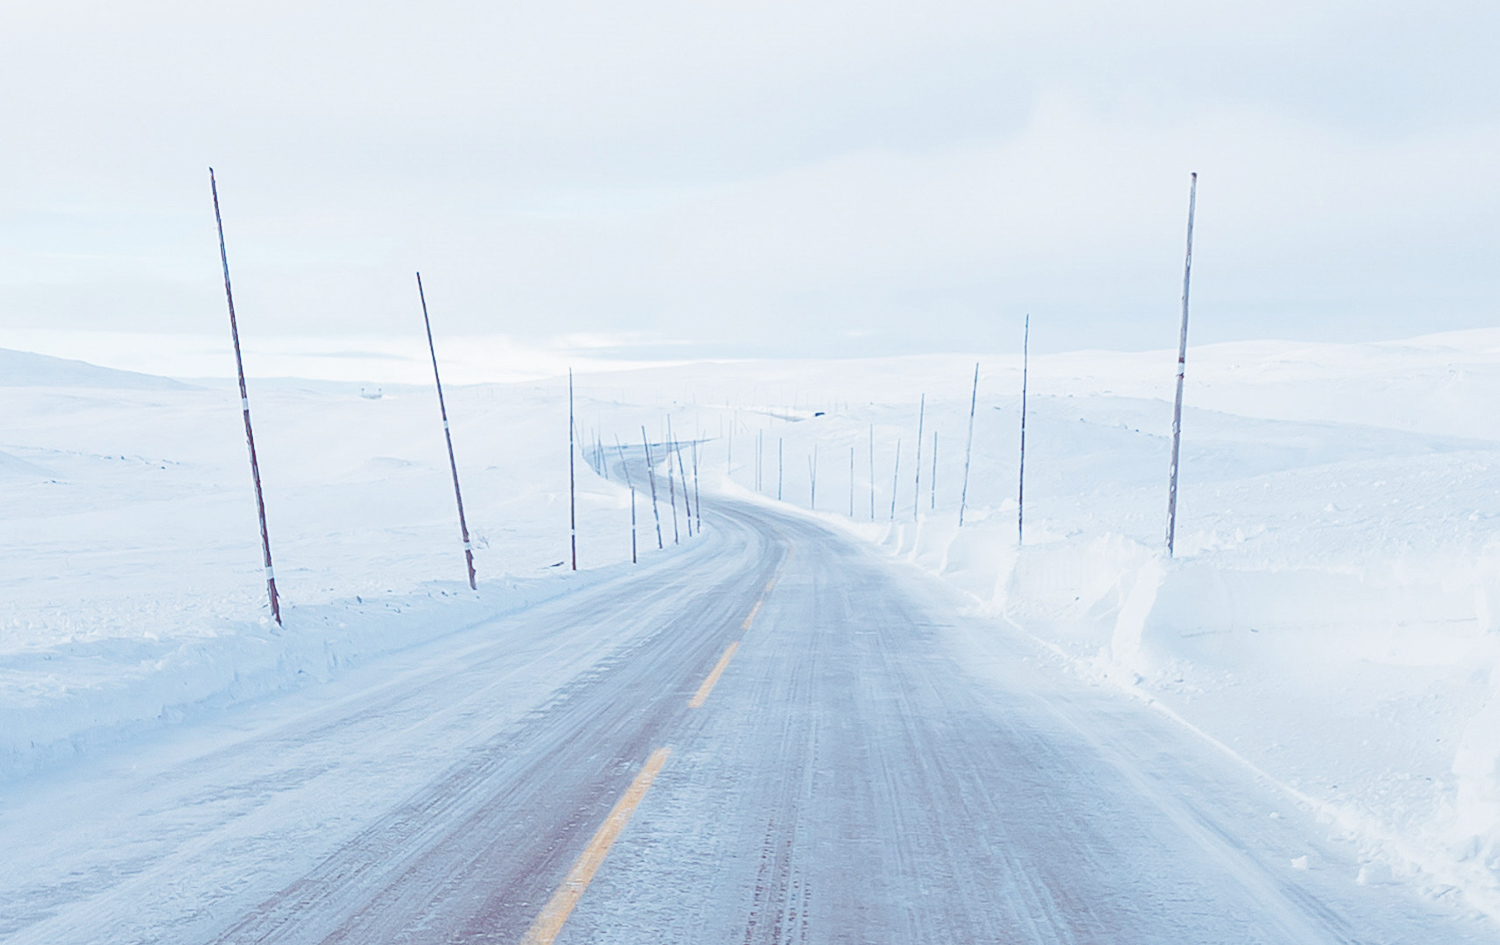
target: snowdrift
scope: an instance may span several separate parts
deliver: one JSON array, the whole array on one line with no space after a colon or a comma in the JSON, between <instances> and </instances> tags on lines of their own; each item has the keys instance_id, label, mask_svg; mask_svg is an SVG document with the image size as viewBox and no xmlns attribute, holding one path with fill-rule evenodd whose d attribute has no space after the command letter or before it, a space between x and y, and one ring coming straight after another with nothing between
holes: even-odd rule
<instances>
[{"instance_id":1,"label":"snowdrift","mask_svg":"<svg viewBox=\"0 0 1500 945\"><path fill-rule=\"evenodd\" d=\"M1016 492L1020 359L982 357L972 450L966 448L974 358L941 356L845 361L692 364L578 377L580 575L567 574L567 382L455 386L449 404L482 590L466 589L435 397L427 389L385 384L380 399L360 397L360 384L251 380L277 575L291 615L286 633L274 634L266 621L255 520L234 385L204 380L197 388L24 355L0 376L0 561L0 776L14 776L172 721L336 675L345 666L541 600L629 565L630 492L609 474L609 454L663 441L667 415L679 437L699 440L704 485L754 493L846 528L962 589L980 610L1009 620L1061 666L1160 707L1364 844L1368 860L1351 882L1413 881L1500 915L1500 417L1488 407L1500 392L1500 329L1377 345L1234 344L1192 349L1189 358L1176 558L1162 555L1174 352L1056 354L1032 359L1025 542L1017 545ZM644 483L637 483L640 553L657 557ZM664 543L675 541L663 497Z\"/></svg>"}]
</instances>

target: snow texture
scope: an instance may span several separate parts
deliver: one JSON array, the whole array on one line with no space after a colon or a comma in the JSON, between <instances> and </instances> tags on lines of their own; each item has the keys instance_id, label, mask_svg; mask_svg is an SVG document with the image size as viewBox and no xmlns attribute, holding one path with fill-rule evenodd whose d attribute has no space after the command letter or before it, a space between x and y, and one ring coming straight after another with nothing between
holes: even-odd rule
<instances>
[{"instance_id":1,"label":"snow texture","mask_svg":"<svg viewBox=\"0 0 1500 945\"><path fill-rule=\"evenodd\" d=\"M616 573L630 557L629 491L594 471L593 436L638 450L641 424L660 443L668 413L680 439L699 439L702 486L775 499L779 488L786 506L809 505L811 452L818 449L817 513L964 590L983 613L1005 616L1085 678L1149 701L1282 788L1366 851L1359 883L1407 882L1500 915L1500 486L1500 330L1365 345L1231 344L1190 350L1176 558L1163 555L1174 352L1083 352L1032 358L1025 545L1015 543L1020 359L983 356L965 527L956 526L974 357L696 364L578 377L580 575L568 574L566 381L453 387L448 400L482 590L467 591L435 398L424 388L386 386L378 400L343 382L253 381L250 390L287 629L269 624L236 391L228 382L185 384L9 352L0 353L0 521L0 774L13 779L150 729L333 678L380 653L410 647ZM640 552L657 555L646 483L637 483ZM918 396L927 401L920 487L914 480ZM674 540L664 474L657 481L666 546ZM892 472L898 438L902 455L892 511ZM934 502L931 436L939 435Z\"/></svg>"}]
</instances>

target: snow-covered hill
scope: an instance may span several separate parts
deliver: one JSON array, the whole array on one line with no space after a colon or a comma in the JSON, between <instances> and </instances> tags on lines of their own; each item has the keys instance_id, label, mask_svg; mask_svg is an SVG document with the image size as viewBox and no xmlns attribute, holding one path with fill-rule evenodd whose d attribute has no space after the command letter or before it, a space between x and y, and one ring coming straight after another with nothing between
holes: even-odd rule
<instances>
[{"instance_id":1,"label":"snow-covered hill","mask_svg":"<svg viewBox=\"0 0 1500 945\"><path fill-rule=\"evenodd\" d=\"M28 386L73 387L133 390L185 390L190 385L164 377L97 366L83 361L63 359L29 352L0 348L0 386Z\"/></svg>"},{"instance_id":2,"label":"snow-covered hill","mask_svg":"<svg viewBox=\"0 0 1500 945\"><path fill-rule=\"evenodd\" d=\"M957 528L974 358L956 356L844 361L694 364L578 377L580 576L568 574L566 380L453 388L449 404L482 590L467 592L435 399L427 388L385 385L380 399L360 396L360 384L252 380L251 394L287 629L273 634L265 609L253 504L234 385L121 380L88 365L22 356L0 387L0 764L8 775L242 699L338 675L344 666L592 581L630 561L630 492L596 474L598 450L664 440L668 415L679 439L699 438L702 488L751 492L807 508L815 475L817 513L944 577L1045 644L1052 658L1102 684L1157 701L1369 846L1368 882L1411 876L1438 892L1455 887L1500 916L1500 677L1500 414L1500 330L1365 345L1247 344L1208 346L1189 353L1177 558L1162 555L1174 352L1080 352L1032 360L1025 546L1015 546L1020 359L982 356L965 528ZM646 485L637 482L641 553L657 554ZM660 513L669 547L673 527L663 466ZM919 483L915 453L919 399L926 394Z\"/></svg>"}]
</instances>

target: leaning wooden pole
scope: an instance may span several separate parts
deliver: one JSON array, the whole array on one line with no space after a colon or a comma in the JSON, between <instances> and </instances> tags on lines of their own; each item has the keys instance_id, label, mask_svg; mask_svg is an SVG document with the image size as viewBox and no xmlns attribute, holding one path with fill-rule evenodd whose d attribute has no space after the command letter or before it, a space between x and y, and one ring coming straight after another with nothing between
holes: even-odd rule
<instances>
[{"instance_id":1,"label":"leaning wooden pole","mask_svg":"<svg viewBox=\"0 0 1500 945\"><path fill-rule=\"evenodd\" d=\"M783 494L784 470L783 453L783 438L778 436L778 477L777 500L781 502Z\"/></svg>"},{"instance_id":2,"label":"leaning wooden pole","mask_svg":"<svg viewBox=\"0 0 1500 945\"><path fill-rule=\"evenodd\" d=\"M691 538L694 534L693 511L689 499L690 489L681 452L681 444L675 439L669 414L667 421L667 433L669 442L677 463L678 473L682 486L684 508L687 537Z\"/></svg>"},{"instance_id":3,"label":"leaning wooden pole","mask_svg":"<svg viewBox=\"0 0 1500 945\"><path fill-rule=\"evenodd\" d=\"M666 465L668 474L669 494L669 502L671 506L674 538L674 545L680 543L679 521L676 506L676 492L673 467L674 457L672 453L674 445L669 434L666 439L665 447L668 451L666 458Z\"/></svg>"},{"instance_id":4,"label":"leaning wooden pole","mask_svg":"<svg viewBox=\"0 0 1500 945\"><path fill-rule=\"evenodd\" d=\"M755 487L756 493L763 493L763 430L758 429L756 445Z\"/></svg>"},{"instance_id":5,"label":"leaning wooden pole","mask_svg":"<svg viewBox=\"0 0 1500 945\"><path fill-rule=\"evenodd\" d=\"M899 436L896 442L895 457L893 468L893 482L890 513L890 522L893 523L895 515L897 498L897 493L899 486L899 466L901 442Z\"/></svg>"},{"instance_id":6,"label":"leaning wooden pole","mask_svg":"<svg viewBox=\"0 0 1500 945\"><path fill-rule=\"evenodd\" d=\"M850 451L849 474L849 510L848 514L852 521L854 515L855 489L855 447L851 446Z\"/></svg>"},{"instance_id":7,"label":"leaning wooden pole","mask_svg":"<svg viewBox=\"0 0 1500 945\"><path fill-rule=\"evenodd\" d=\"M570 367L568 375L569 411L569 478L571 567L572 571L577 571L576 522L575 452L574 389L572 371Z\"/></svg>"},{"instance_id":8,"label":"leaning wooden pole","mask_svg":"<svg viewBox=\"0 0 1500 945\"><path fill-rule=\"evenodd\" d=\"M958 523L962 528L966 507L967 487L969 479L975 412L977 401L977 384L979 377L979 364L976 362L971 397L971 408L969 417L966 444L964 470L961 491L961 498Z\"/></svg>"},{"instance_id":9,"label":"leaning wooden pole","mask_svg":"<svg viewBox=\"0 0 1500 945\"><path fill-rule=\"evenodd\" d=\"M643 445L646 457L646 464L652 499L652 508L659 550L664 549L664 542L659 512L658 497L654 475L654 464L649 442L644 424L641 428L643 440Z\"/></svg>"},{"instance_id":10,"label":"leaning wooden pole","mask_svg":"<svg viewBox=\"0 0 1500 945\"><path fill-rule=\"evenodd\" d=\"M225 290L236 362L243 417L258 513L266 581L271 612L278 626L282 625L268 533L264 499L253 432L231 285L224 234L214 172L210 167L211 188L220 245Z\"/></svg>"},{"instance_id":11,"label":"leaning wooden pole","mask_svg":"<svg viewBox=\"0 0 1500 945\"><path fill-rule=\"evenodd\" d=\"M817 464L817 446L814 442L813 450L811 455L808 460L809 465L810 487L810 502L809 509L815 511L816 507L816 486Z\"/></svg>"},{"instance_id":12,"label":"leaning wooden pole","mask_svg":"<svg viewBox=\"0 0 1500 945\"><path fill-rule=\"evenodd\" d=\"M463 547L466 561L468 579L471 589L477 590L477 585L470 536L467 528L449 422L446 412L445 402L438 367L422 281L418 272L416 277L429 347L434 371L435 382L455 493Z\"/></svg>"},{"instance_id":13,"label":"leaning wooden pole","mask_svg":"<svg viewBox=\"0 0 1500 945\"><path fill-rule=\"evenodd\" d=\"M922 462L922 446L925 415L925 393L922 393L919 409L919 424L917 435L916 456L915 461L913 517L914 521L918 519L920 506L920 474Z\"/></svg>"},{"instance_id":14,"label":"leaning wooden pole","mask_svg":"<svg viewBox=\"0 0 1500 945\"><path fill-rule=\"evenodd\" d=\"M701 514L701 495L699 475L699 459L698 452L699 440L696 435L692 447L693 490L694 500L694 512L696 516L697 531L701 534L702 529Z\"/></svg>"},{"instance_id":15,"label":"leaning wooden pole","mask_svg":"<svg viewBox=\"0 0 1500 945\"><path fill-rule=\"evenodd\" d=\"M932 437L932 453L930 487L930 510L935 510L936 488L938 461L938 431L934 430Z\"/></svg>"},{"instance_id":16,"label":"leaning wooden pole","mask_svg":"<svg viewBox=\"0 0 1500 945\"><path fill-rule=\"evenodd\" d=\"M673 436L673 440L677 461L679 477L683 486L683 498L686 530L689 538L695 534L694 511L690 502L691 490L691 485L686 473L685 463L682 454L682 444Z\"/></svg>"},{"instance_id":17,"label":"leaning wooden pole","mask_svg":"<svg viewBox=\"0 0 1500 945\"><path fill-rule=\"evenodd\" d=\"M1029 361L1029 312L1026 317L1023 335L1023 382L1021 396L1020 429L1020 457L1018 477L1018 505L1017 510L1018 546L1024 543L1024 495L1025 443Z\"/></svg>"},{"instance_id":18,"label":"leaning wooden pole","mask_svg":"<svg viewBox=\"0 0 1500 945\"><path fill-rule=\"evenodd\" d=\"M1173 434L1170 473L1168 519L1166 537L1168 557L1172 556L1174 551L1180 444L1181 422L1188 326L1190 277L1192 257L1192 244L1196 197L1196 171L1191 175L1189 213L1188 218L1178 361L1173 421Z\"/></svg>"}]
</instances>

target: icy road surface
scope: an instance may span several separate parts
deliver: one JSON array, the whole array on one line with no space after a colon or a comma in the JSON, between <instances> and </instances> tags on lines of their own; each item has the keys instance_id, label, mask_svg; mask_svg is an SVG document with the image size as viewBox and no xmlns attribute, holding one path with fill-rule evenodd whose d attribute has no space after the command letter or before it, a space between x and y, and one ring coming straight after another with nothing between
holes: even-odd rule
<instances>
[{"instance_id":1,"label":"icy road surface","mask_svg":"<svg viewBox=\"0 0 1500 945\"><path fill-rule=\"evenodd\" d=\"M1137 943L1500 942L1490 922L1397 885L1357 884L1358 852L1231 758L1147 706L1070 677L1024 635L968 615L950 590L812 522L757 505L718 500L699 546L518 616L484 624L366 666L334 684L269 701L10 785L0 813L0 940L17 943L120 942L522 942L579 860L634 782L634 810L563 924L557 942ZM644 792L638 775L651 757L665 762Z\"/></svg>"}]
</instances>

